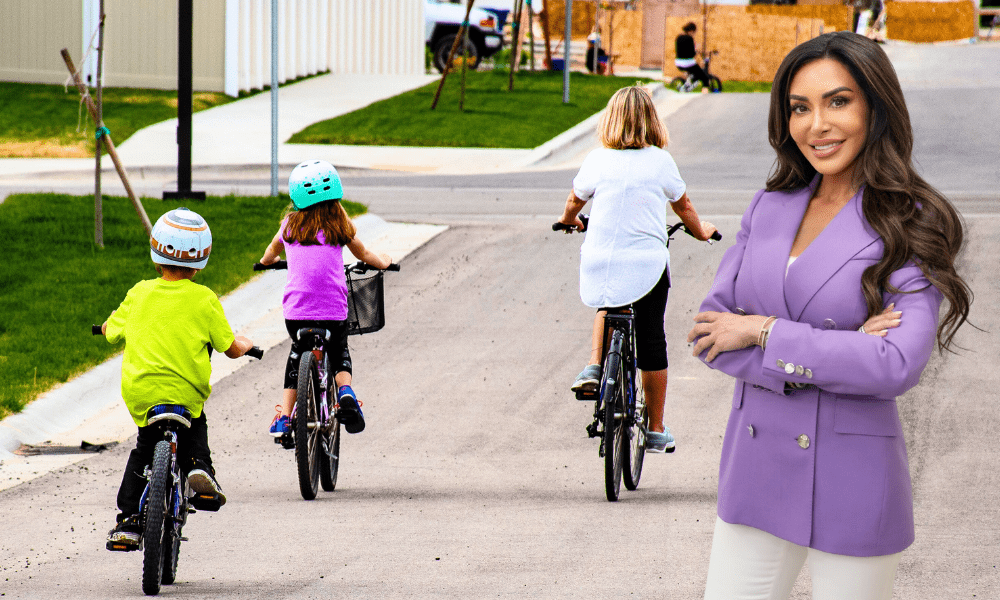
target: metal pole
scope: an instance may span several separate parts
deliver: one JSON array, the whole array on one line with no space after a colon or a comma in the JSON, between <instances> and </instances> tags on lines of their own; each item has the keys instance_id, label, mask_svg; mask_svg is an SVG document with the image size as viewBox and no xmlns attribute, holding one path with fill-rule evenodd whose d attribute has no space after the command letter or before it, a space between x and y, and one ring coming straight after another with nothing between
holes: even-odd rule
<instances>
[{"instance_id":1,"label":"metal pole","mask_svg":"<svg viewBox=\"0 0 1000 600\"><path fill-rule=\"evenodd\" d=\"M271 100L271 197L278 197L278 72L278 0L271 0L271 86L270 90Z\"/></svg>"},{"instance_id":2,"label":"metal pole","mask_svg":"<svg viewBox=\"0 0 1000 600\"><path fill-rule=\"evenodd\" d=\"M192 160L191 156L193 97L193 0L179 0L178 70L178 121L177 132L178 154L178 176L176 192L164 192L163 199L205 199L205 192L191 192L191 177Z\"/></svg>"},{"instance_id":3,"label":"metal pole","mask_svg":"<svg viewBox=\"0 0 1000 600\"><path fill-rule=\"evenodd\" d=\"M570 100L570 79L569 75L570 63L570 50L572 27L572 0L565 0L565 19L564 42L563 88L563 103L568 104Z\"/></svg>"},{"instance_id":4,"label":"metal pole","mask_svg":"<svg viewBox=\"0 0 1000 600\"><path fill-rule=\"evenodd\" d=\"M102 195L101 167L102 145L100 138L95 136L95 159L96 163L95 170L95 243L100 248L104 248L103 237L103 218ZM104 0L99 1L99 28L97 54L96 91L96 101L97 117L95 132L103 126L102 88L104 37Z\"/></svg>"}]
</instances>

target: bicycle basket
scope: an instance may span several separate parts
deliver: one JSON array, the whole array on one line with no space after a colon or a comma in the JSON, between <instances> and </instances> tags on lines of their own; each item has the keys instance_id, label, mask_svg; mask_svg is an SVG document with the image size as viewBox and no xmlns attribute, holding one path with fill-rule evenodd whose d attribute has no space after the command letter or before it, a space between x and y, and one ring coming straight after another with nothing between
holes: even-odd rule
<instances>
[{"instance_id":1,"label":"bicycle basket","mask_svg":"<svg viewBox=\"0 0 1000 600\"><path fill-rule=\"evenodd\" d=\"M348 314L347 319L348 335L357 335L379 331L385 324L383 271L373 271L362 275L351 273L347 274L348 294Z\"/></svg>"}]
</instances>

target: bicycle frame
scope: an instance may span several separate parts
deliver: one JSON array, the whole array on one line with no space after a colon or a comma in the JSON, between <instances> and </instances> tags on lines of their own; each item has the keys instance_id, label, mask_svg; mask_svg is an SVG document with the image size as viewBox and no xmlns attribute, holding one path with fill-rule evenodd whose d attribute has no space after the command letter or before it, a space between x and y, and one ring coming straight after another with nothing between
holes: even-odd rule
<instances>
[{"instance_id":1,"label":"bicycle frame","mask_svg":"<svg viewBox=\"0 0 1000 600\"><path fill-rule=\"evenodd\" d=\"M621 416L630 427L635 421L635 391L638 384L634 350L635 346L635 335L633 325L634 315L629 307L620 313L607 313L604 318L604 327L603 338L605 342L601 360L602 370L608 355L616 355L621 357L625 373L619 376L624 378L626 398L626 414ZM594 422L587 430L590 437L603 436L599 451L599 456L603 457L605 453L603 431L599 427L603 415L605 390L600 389L595 404ZM621 341L617 340L613 334L618 331L622 332Z\"/></svg>"}]
</instances>

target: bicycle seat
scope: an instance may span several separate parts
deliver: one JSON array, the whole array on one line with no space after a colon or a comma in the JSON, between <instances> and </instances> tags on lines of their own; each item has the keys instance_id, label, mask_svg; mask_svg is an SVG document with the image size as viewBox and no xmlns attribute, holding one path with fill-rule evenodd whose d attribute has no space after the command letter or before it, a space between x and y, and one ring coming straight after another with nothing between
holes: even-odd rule
<instances>
[{"instance_id":1,"label":"bicycle seat","mask_svg":"<svg viewBox=\"0 0 1000 600\"><path fill-rule=\"evenodd\" d=\"M190 429L192 416L191 412L183 406L168 404L163 404L152 407L147 413L147 420L150 425L157 422L166 421L174 421L179 423L185 427Z\"/></svg>"}]
</instances>

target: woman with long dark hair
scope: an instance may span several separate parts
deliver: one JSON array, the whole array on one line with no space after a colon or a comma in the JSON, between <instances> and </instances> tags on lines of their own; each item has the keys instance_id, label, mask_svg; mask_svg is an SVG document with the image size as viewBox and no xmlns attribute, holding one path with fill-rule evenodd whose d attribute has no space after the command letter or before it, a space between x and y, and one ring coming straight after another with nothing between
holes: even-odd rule
<instances>
[{"instance_id":1,"label":"woman with long dark hair","mask_svg":"<svg viewBox=\"0 0 1000 600\"><path fill-rule=\"evenodd\" d=\"M962 223L950 202L915 172L911 157L913 138L907 108L893 67L879 45L858 34L839 32L819 36L794 48L780 66L773 83L769 116L769 141L777 154L776 169L745 212L735 244L728 250L688 338L705 364L735 377L736 385L722 453L717 518L705 598L730 600L786 598L804 562L809 561L814 599L889 600L900 555L914 540L913 505L906 450L895 398L917 384L934 348L951 350L955 333L967 318L973 295L954 267L963 243ZM948 306L939 319L943 299Z\"/></svg>"}]
</instances>

